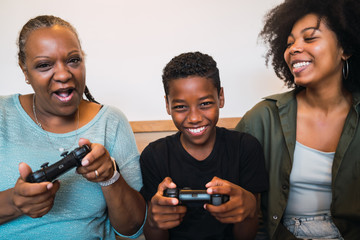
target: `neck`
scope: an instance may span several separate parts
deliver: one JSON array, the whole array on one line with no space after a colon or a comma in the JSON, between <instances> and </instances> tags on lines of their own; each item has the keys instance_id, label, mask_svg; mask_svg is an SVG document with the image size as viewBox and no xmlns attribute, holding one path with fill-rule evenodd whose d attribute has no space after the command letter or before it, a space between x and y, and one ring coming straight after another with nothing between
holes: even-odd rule
<instances>
[{"instance_id":1,"label":"neck","mask_svg":"<svg viewBox=\"0 0 360 240\"><path fill-rule=\"evenodd\" d=\"M57 116L48 112L40 109L36 103L36 97L34 93L33 97L32 108L34 119L38 126L42 128L43 130L55 133L65 133L77 130L79 126L80 112L79 108L72 114L68 116Z\"/></svg>"},{"instance_id":2,"label":"neck","mask_svg":"<svg viewBox=\"0 0 360 240\"><path fill-rule=\"evenodd\" d=\"M199 161L205 160L211 153L214 147L216 139L216 130L214 129L215 132L214 133L205 143L201 144L192 144L186 141L184 141L183 136L183 134L180 135L180 141L185 150L194 158Z\"/></svg>"},{"instance_id":3,"label":"neck","mask_svg":"<svg viewBox=\"0 0 360 240\"><path fill-rule=\"evenodd\" d=\"M309 107L320 109L324 111L324 112L328 112L334 109L338 109L339 106L350 107L352 99L351 93L343 88L323 88L319 89L306 88L305 90L299 93L299 100Z\"/></svg>"}]
</instances>

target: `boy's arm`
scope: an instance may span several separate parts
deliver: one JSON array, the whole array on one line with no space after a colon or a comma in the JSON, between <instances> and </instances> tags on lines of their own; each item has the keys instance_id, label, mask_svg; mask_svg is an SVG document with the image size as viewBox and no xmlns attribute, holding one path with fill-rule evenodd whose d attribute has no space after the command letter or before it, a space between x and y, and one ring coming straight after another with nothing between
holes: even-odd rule
<instances>
[{"instance_id":1,"label":"boy's arm","mask_svg":"<svg viewBox=\"0 0 360 240\"><path fill-rule=\"evenodd\" d=\"M235 239L253 239L255 238L258 226L258 208L257 199L259 198L259 194L255 195L237 185L217 177L215 177L205 186L209 189L206 191L210 194L224 194L229 195L230 198L229 201L219 206L215 206L210 204L205 204L205 209L211 213L217 220L223 223L234 223L234 235Z\"/></svg>"},{"instance_id":2,"label":"boy's arm","mask_svg":"<svg viewBox=\"0 0 360 240\"><path fill-rule=\"evenodd\" d=\"M172 181L170 177L167 177L159 184L157 193L153 196L150 202L148 202L148 214L146 222L144 228L144 234L147 240L165 240L169 239L168 229L174 228L180 224L186 212L186 206L178 206L179 201L175 198L169 198L163 196L163 191L168 188L174 188L177 186Z\"/></svg>"}]
</instances>

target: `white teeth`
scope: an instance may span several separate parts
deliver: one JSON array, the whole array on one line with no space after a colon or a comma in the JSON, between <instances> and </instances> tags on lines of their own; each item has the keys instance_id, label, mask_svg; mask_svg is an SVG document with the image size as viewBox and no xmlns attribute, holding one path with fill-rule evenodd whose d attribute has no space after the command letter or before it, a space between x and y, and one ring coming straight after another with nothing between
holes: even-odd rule
<instances>
[{"instance_id":1,"label":"white teeth","mask_svg":"<svg viewBox=\"0 0 360 240\"><path fill-rule=\"evenodd\" d=\"M68 92L59 92L58 95L62 97L66 97L70 95L69 94Z\"/></svg>"},{"instance_id":2,"label":"white teeth","mask_svg":"<svg viewBox=\"0 0 360 240\"><path fill-rule=\"evenodd\" d=\"M193 133L199 133L205 129L205 127L199 127L201 128L192 129L194 128L189 128L189 131Z\"/></svg>"},{"instance_id":3,"label":"white teeth","mask_svg":"<svg viewBox=\"0 0 360 240\"><path fill-rule=\"evenodd\" d=\"M294 64L293 63L293 68L298 68L309 65L311 63L309 62L298 62Z\"/></svg>"}]
</instances>

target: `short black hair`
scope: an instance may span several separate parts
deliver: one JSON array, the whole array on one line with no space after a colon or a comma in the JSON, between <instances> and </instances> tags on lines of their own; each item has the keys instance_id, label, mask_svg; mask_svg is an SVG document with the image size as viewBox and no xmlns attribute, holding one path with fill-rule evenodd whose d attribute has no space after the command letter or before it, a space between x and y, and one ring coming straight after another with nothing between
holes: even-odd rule
<instances>
[{"instance_id":1,"label":"short black hair","mask_svg":"<svg viewBox=\"0 0 360 240\"><path fill-rule=\"evenodd\" d=\"M266 65L271 60L275 72L278 77L283 80L289 88L303 88L294 84L294 78L284 59L284 55L287 45L287 39L295 23L307 14L314 14L319 17L319 21L323 21L326 26L335 33L339 44L343 49L344 53L352 56L348 59L349 67L349 76L347 80L342 82L346 89L351 92L360 89L360 0L285 0L283 3L270 10L265 17L265 23L263 28L259 35L269 47L266 56Z\"/></svg>"},{"instance_id":2,"label":"short black hair","mask_svg":"<svg viewBox=\"0 0 360 240\"><path fill-rule=\"evenodd\" d=\"M210 56L206 54L199 52L189 52L187 53L183 53L171 59L171 61L167 64L163 70L162 80L166 96L168 96L169 92L169 85L170 81L191 76L197 76L204 77L211 80L218 92L219 95L221 87L218 67L217 69L217 64L214 59Z\"/></svg>"}]
</instances>

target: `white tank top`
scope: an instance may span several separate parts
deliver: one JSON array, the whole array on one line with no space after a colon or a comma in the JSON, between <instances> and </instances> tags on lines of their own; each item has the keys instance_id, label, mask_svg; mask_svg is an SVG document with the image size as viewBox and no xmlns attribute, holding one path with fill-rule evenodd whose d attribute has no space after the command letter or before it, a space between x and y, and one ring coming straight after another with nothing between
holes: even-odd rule
<instances>
[{"instance_id":1,"label":"white tank top","mask_svg":"<svg viewBox=\"0 0 360 240\"><path fill-rule=\"evenodd\" d=\"M290 189L288 201L285 213L285 217L310 216L324 214L330 214L330 206L332 197L331 182L331 170L335 152L324 152L307 147L296 141L292 171L290 175Z\"/></svg>"}]
</instances>

